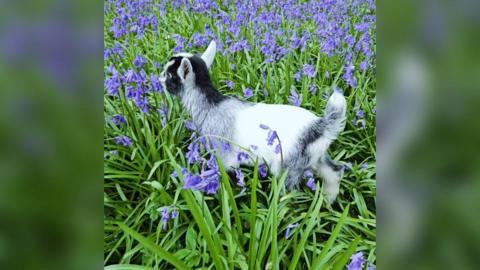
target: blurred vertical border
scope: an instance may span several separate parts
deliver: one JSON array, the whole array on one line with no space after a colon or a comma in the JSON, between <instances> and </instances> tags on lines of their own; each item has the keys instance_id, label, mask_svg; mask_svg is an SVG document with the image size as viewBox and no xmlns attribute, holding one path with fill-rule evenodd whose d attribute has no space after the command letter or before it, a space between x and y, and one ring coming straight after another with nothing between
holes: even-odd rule
<instances>
[{"instance_id":1,"label":"blurred vertical border","mask_svg":"<svg viewBox=\"0 0 480 270\"><path fill-rule=\"evenodd\" d=\"M378 264L379 269L478 269L480 264L480 143L480 56L480 1L467 0L455 1L421 1L403 0L399 1L377 1L378 27L378 81L377 164L378 182L377 186Z\"/></svg>"},{"instance_id":2,"label":"blurred vertical border","mask_svg":"<svg viewBox=\"0 0 480 270\"><path fill-rule=\"evenodd\" d=\"M103 126L103 1L37 1L33 0L21 1L7 0L0 3L0 204L0 269L101 269L103 264L102 246L103 242L103 180L102 154Z\"/></svg>"}]
</instances>

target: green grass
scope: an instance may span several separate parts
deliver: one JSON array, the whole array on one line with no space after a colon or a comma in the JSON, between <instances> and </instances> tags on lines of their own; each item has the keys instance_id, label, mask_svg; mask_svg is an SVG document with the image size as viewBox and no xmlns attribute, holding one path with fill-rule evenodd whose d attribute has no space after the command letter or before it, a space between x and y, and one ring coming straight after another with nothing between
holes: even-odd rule
<instances>
[{"instance_id":1,"label":"green grass","mask_svg":"<svg viewBox=\"0 0 480 270\"><path fill-rule=\"evenodd\" d=\"M161 124L161 118L155 111L150 114L141 113L130 99L126 99L123 87L119 98L105 95L104 104L105 111L104 224L104 263L107 269L265 269L344 269L353 252L364 251L369 262L376 263L376 214L375 197L376 193L375 154L375 74L371 71L358 74L358 87L353 89L345 84L341 78L343 62L337 57L328 57L321 53L318 44L310 43L306 50L286 57L277 63L262 64L264 59L255 47L251 52L227 56L217 55L211 72L214 83L221 92L230 95L241 95L245 86L254 89L256 95L249 101L286 104L290 88L294 85L304 98L302 107L321 115L326 103L323 93L336 85L343 89L348 103L348 121L345 130L329 149L330 156L337 161L352 163L352 169L344 173L340 193L335 203L329 207L323 200L321 181L317 181L317 190L313 192L307 188L287 193L282 185L285 177L258 179L257 166L244 170L247 189L242 193L235 180L222 170L221 188L216 196L208 196L200 192L182 189L183 179L170 176L173 171L185 166L195 172L198 168L187 165L185 155L191 133L184 128L183 121L189 118L177 99L167 94L149 94L150 102L155 110L164 102L169 109L169 118L164 129ZM149 30L141 40L128 38L135 46L124 46L125 58L113 60L118 71L130 68L136 55L141 54L148 59L146 74L161 72L155 67L154 62L164 63L171 55L175 43L169 36L174 33L190 37L208 18L176 11L163 16L158 28L158 37ZM296 83L293 76L302 65L313 60L319 73L315 79L304 78L301 83ZM164 232L159 209L166 206L174 206L181 212L178 219L170 220ZM114 14L105 13L105 47L113 47L114 40L108 30ZM361 129L351 123L358 107L365 111L366 127ZM131 148L119 146L112 139L119 135L128 135L134 142ZM126 115L127 125L116 127L109 119L116 114ZM287 240L285 234L288 224L299 223ZM235 88L229 91L224 85L225 80L235 81ZM315 95L309 93L308 87L313 82L319 89ZM262 83L261 72L267 73L266 84ZM236 63L236 71L231 70L230 63ZM324 77L324 71L329 71L330 77ZM361 168L362 163L368 163L368 168ZM263 94L264 88L268 91L268 97ZM110 60L104 63L106 67L110 65ZM244 33L252 38L253 33Z\"/></svg>"}]
</instances>

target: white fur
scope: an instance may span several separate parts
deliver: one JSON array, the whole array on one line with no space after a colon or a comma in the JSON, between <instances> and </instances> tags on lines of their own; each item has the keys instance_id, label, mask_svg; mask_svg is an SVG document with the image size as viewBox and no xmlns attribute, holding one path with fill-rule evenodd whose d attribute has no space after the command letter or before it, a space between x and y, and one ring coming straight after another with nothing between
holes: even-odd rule
<instances>
[{"instance_id":1,"label":"white fur","mask_svg":"<svg viewBox=\"0 0 480 270\"><path fill-rule=\"evenodd\" d=\"M270 167L273 173L280 173L281 155L274 153L275 145L267 145L267 140L268 130L261 129L259 124L263 124L276 131L281 142L283 157L287 156L296 150L296 145L299 137L305 129L309 127L317 118L314 114L302 108L288 105L277 105L260 103L237 111L234 131L234 141L240 145L249 148L252 144L259 148L254 152L260 159L264 159ZM239 164L229 164L236 168Z\"/></svg>"},{"instance_id":2,"label":"white fur","mask_svg":"<svg viewBox=\"0 0 480 270\"><path fill-rule=\"evenodd\" d=\"M212 40L207 48L201 57L202 59L206 64L208 68L210 68L213 62L216 51L216 45L215 41Z\"/></svg>"}]
</instances>

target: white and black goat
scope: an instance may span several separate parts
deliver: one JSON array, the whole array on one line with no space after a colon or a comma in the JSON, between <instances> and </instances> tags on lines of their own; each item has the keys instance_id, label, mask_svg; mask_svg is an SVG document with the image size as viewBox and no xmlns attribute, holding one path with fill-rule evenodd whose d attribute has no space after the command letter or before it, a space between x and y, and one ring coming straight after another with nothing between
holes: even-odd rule
<instances>
[{"instance_id":1,"label":"white and black goat","mask_svg":"<svg viewBox=\"0 0 480 270\"><path fill-rule=\"evenodd\" d=\"M324 178L324 189L327 201L332 204L338 194L341 176L341 166L334 163L327 154L327 149L332 141L336 139L340 132L344 130L346 114L346 102L344 96L335 90L328 100L324 117L319 117L305 109L296 106L245 102L235 97L225 96L215 89L210 78L209 69L213 62L217 46L213 40L201 57L187 53L180 53L170 59L160 77L160 81L168 92L177 96L181 99L184 107L190 114L194 122L204 136L220 137L239 146L230 148L232 149L220 151L219 155L226 169L231 170L238 167L242 164L252 165L252 159L242 160L236 159L241 147L252 149L253 161L258 158L259 162L267 164L273 174L279 175L282 170L281 166L288 170L288 174L285 184L290 189L298 187L304 171L311 169ZM275 131L281 143L282 155L278 155L266 139L267 132L259 126Z\"/></svg>"}]
</instances>

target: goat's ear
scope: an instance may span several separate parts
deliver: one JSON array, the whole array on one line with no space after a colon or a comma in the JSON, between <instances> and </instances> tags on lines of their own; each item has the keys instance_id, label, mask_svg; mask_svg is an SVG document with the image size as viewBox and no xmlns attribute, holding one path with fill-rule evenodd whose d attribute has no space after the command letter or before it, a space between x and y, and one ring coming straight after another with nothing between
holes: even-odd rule
<instances>
[{"instance_id":1,"label":"goat's ear","mask_svg":"<svg viewBox=\"0 0 480 270\"><path fill-rule=\"evenodd\" d=\"M192 66L189 59L187 58L183 58L177 72L178 76L180 77L182 81L186 80L187 76L193 72Z\"/></svg>"},{"instance_id":2,"label":"goat's ear","mask_svg":"<svg viewBox=\"0 0 480 270\"><path fill-rule=\"evenodd\" d=\"M207 48L201 57L203 61L204 61L208 68L210 68L213 62L216 51L216 44L214 40L212 40Z\"/></svg>"}]
</instances>

